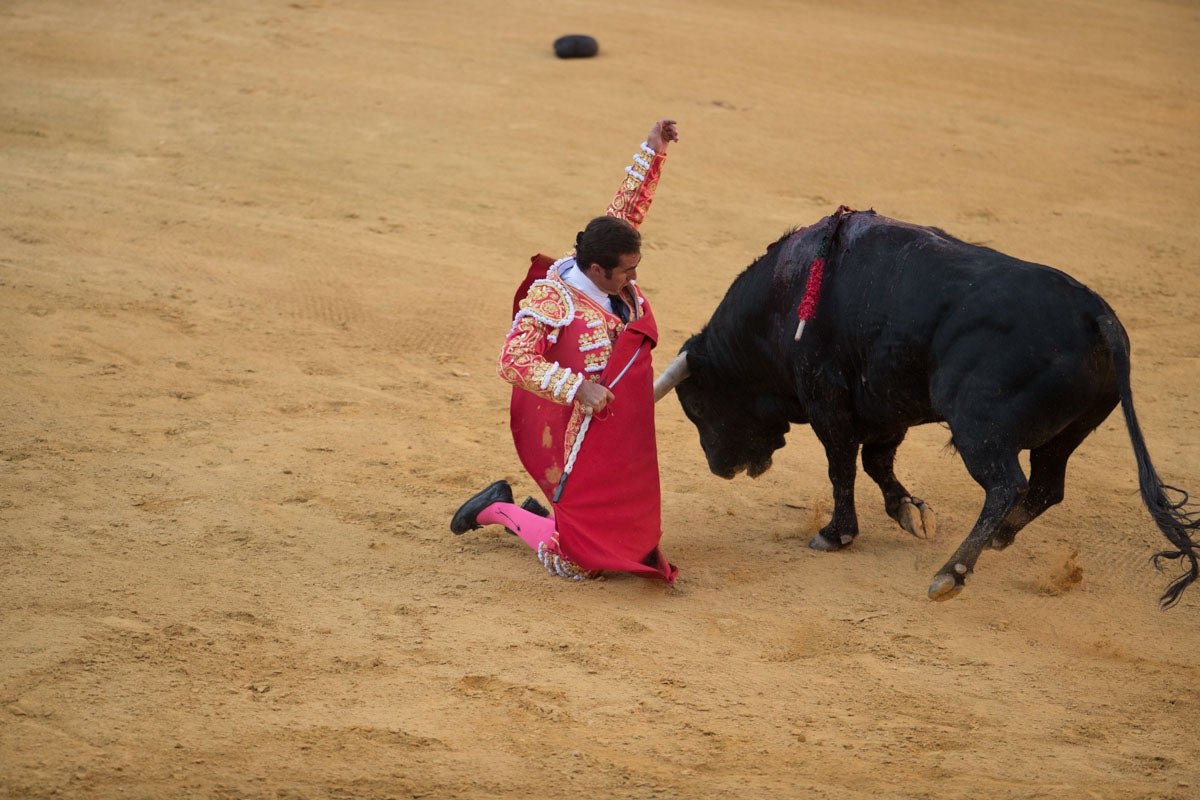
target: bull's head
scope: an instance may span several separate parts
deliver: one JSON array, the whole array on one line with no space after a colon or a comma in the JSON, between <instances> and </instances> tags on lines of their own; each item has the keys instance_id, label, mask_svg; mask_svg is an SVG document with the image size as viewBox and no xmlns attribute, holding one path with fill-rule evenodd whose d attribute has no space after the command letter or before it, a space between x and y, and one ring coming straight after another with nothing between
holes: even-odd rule
<instances>
[{"instance_id":1,"label":"bull's head","mask_svg":"<svg viewBox=\"0 0 1200 800\"><path fill-rule=\"evenodd\" d=\"M731 479L744 469L750 477L758 477L771 467L773 452L785 444L784 436L790 428L786 410L774 397L754 394L753 389L728 376L723 376L710 364L704 349L703 333L693 337L655 383L655 400L660 399L674 388L686 415L696 427L711 471L720 477Z\"/></svg>"}]
</instances>

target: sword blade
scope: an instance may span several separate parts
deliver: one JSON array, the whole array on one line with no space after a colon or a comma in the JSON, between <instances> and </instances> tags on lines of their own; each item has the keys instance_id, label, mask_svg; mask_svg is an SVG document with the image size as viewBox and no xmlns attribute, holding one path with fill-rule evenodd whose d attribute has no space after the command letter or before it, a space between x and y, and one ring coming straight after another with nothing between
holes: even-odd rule
<instances>
[{"instance_id":1,"label":"sword blade","mask_svg":"<svg viewBox=\"0 0 1200 800\"><path fill-rule=\"evenodd\" d=\"M552 498L552 503L557 504L560 500L568 478L573 468L574 461L577 456L591 420L590 414L584 421L572 450L571 454ZM638 347L629 361L608 386L611 391L631 367L645 345L644 341Z\"/></svg>"}]
</instances>

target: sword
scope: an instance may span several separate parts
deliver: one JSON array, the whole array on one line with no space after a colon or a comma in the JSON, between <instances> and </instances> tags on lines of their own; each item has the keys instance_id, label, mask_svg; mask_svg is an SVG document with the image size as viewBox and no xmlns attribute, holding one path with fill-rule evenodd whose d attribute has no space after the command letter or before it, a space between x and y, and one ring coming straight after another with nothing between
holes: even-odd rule
<instances>
[{"instance_id":1,"label":"sword","mask_svg":"<svg viewBox=\"0 0 1200 800\"><path fill-rule=\"evenodd\" d=\"M557 504L562 496L566 482L571 472L591 421L592 421L592 411L587 411L579 432L574 443L568 459L564 467L564 471L557 485L552 498L552 503ZM611 391L631 367L645 345L645 340L638 347L630 360L607 387Z\"/></svg>"}]
</instances>

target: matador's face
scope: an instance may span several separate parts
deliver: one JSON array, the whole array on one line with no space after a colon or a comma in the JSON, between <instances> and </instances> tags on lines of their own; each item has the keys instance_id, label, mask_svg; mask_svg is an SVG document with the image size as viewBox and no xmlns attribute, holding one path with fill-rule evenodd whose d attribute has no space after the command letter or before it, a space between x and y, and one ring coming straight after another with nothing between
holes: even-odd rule
<instances>
[{"instance_id":1,"label":"matador's face","mask_svg":"<svg viewBox=\"0 0 1200 800\"><path fill-rule=\"evenodd\" d=\"M641 260L640 252L620 255L617 267L612 270L611 274L606 276L602 267L594 263L584 271L597 287L608 294L619 294L631 281L635 281L637 277L637 270Z\"/></svg>"}]
</instances>

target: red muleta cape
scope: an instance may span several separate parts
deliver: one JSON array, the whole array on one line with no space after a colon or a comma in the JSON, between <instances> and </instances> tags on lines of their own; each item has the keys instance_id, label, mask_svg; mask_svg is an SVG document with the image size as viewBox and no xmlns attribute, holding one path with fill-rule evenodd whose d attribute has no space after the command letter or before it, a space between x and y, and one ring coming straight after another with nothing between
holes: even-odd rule
<instances>
[{"instance_id":1,"label":"red muleta cape","mask_svg":"<svg viewBox=\"0 0 1200 800\"><path fill-rule=\"evenodd\" d=\"M619 336L600 379L607 387L624 371L613 391L615 399L590 423L559 502L553 505L560 554L586 570L624 571L674 582L678 570L661 554L661 498L654 421L652 349L657 343L657 328L648 303L642 303L643 316L629 324ZM566 460L565 441L575 406L550 402L519 388L513 388L510 410L511 430L520 461L548 498L552 499ZM530 271L517 293L513 311L533 281L545 277L552 260L541 254L533 258ZM554 348L553 359L575 370L583 370L583 357L575 347ZM561 330L560 342L575 342L573 327L584 324L577 319Z\"/></svg>"}]
</instances>

